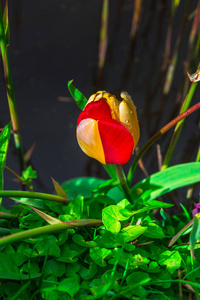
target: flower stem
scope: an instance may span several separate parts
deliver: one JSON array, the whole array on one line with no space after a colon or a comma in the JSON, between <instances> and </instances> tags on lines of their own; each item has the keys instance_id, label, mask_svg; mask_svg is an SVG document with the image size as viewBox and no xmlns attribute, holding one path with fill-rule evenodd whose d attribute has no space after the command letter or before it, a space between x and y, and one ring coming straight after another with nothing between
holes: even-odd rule
<instances>
[{"instance_id":1,"label":"flower stem","mask_svg":"<svg viewBox=\"0 0 200 300\"><path fill-rule=\"evenodd\" d=\"M5 191L0 191L0 197L6 197L17 198L15 197L24 198L31 198L44 200L53 201L59 203L65 204L68 200L66 198L59 196L50 194L35 192L24 191L20 191L4 190Z\"/></svg>"},{"instance_id":2,"label":"flower stem","mask_svg":"<svg viewBox=\"0 0 200 300\"><path fill-rule=\"evenodd\" d=\"M117 175L119 181L124 192L125 196L128 200L131 200L130 192L131 193L129 186L128 186L126 177L121 166L122 165L119 165L115 164L115 168Z\"/></svg>"}]
</instances>

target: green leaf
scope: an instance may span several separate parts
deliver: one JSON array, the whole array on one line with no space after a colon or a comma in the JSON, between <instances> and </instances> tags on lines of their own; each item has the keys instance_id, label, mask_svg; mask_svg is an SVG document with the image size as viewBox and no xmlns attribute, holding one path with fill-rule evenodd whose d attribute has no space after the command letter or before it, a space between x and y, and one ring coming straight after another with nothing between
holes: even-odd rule
<instances>
[{"instance_id":1,"label":"green leaf","mask_svg":"<svg viewBox=\"0 0 200 300\"><path fill-rule=\"evenodd\" d=\"M193 224L192 231L191 230L189 241L190 245L190 249L192 257L195 258L194 255L194 251L195 245L199 237L200 231L200 219L195 215L193 220Z\"/></svg>"},{"instance_id":2,"label":"green leaf","mask_svg":"<svg viewBox=\"0 0 200 300\"><path fill-rule=\"evenodd\" d=\"M148 211L160 208L166 208L174 206L172 205L174 204L170 204L155 200L148 200L142 205L145 205L144 208L140 209L137 210L132 212L132 215L139 214L139 213L148 212Z\"/></svg>"},{"instance_id":3,"label":"green leaf","mask_svg":"<svg viewBox=\"0 0 200 300\"><path fill-rule=\"evenodd\" d=\"M111 205L103 209L102 214L102 220L107 230L111 231L112 233L117 234L121 229L121 225L120 221L128 220L127 219L131 216L125 216L119 212L123 210L122 209L120 206L115 205Z\"/></svg>"},{"instance_id":4,"label":"green leaf","mask_svg":"<svg viewBox=\"0 0 200 300\"><path fill-rule=\"evenodd\" d=\"M122 232L126 234L127 236L125 237L125 241L127 242L132 241L137 238L144 233L147 229L147 227L143 227L140 225L130 225L122 229Z\"/></svg>"},{"instance_id":5,"label":"green leaf","mask_svg":"<svg viewBox=\"0 0 200 300\"><path fill-rule=\"evenodd\" d=\"M78 275L73 276L75 277L63 279L60 283L58 287L58 291L61 291L66 293L67 292L71 297L75 297L74 296L78 291L80 287L79 283L78 282L79 278Z\"/></svg>"},{"instance_id":6,"label":"green leaf","mask_svg":"<svg viewBox=\"0 0 200 300\"><path fill-rule=\"evenodd\" d=\"M158 261L159 264L162 265L166 265L166 267L170 274L173 274L177 269L181 267L181 257L178 251L176 250L172 251L166 250L160 255L160 259Z\"/></svg>"},{"instance_id":7,"label":"green leaf","mask_svg":"<svg viewBox=\"0 0 200 300\"><path fill-rule=\"evenodd\" d=\"M65 272L65 264L61 262L56 261L53 259L51 259L47 261L44 272L44 276L46 277L53 274L57 277L61 277Z\"/></svg>"},{"instance_id":8,"label":"green leaf","mask_svg":"<svg viewBox=\"0 0 200 300\"><path fill-rule=\"evenodd\" d=\"M33 263L27 262L29 263L24 264L20 270L20 272L25 272L31 275L32 276L38 276L42 275L40 273L40 269L38 264L37 263Z\"/></svg>"},{"instance_id":9,"label":"green leaf","mask_svg":"<svg viewBox=\"0 0 200 300\"><path fill-rule=\"evenodd\" d=\"M107 264L105 260L105 258L112 254L112 251L108 249L105 248L95 247L94 248L90 248L90 255L92 259L95 263L101 267L105 267Z\"/></svg>"},{"instance_id":10,"label":"green leaf","mask_svg":"<svg viewBox=\"0 0 200 300\"><path fill-rule=\"evenodd\" d=\"M158 172L143 180L133 187L131 194L133 201L138 201L140 200L144 201L148 200L155 199L160 196L178 188L182 187L199 182L200 182L200 162L194 162L192 163L181 164L176 166L170 167L162 171Z\"/></svg>"},{"instance_id":11,"label":"green leaf","mask_svg":"<svg viewBox=\"0 0 200 300\"><path fill-rule=\"evenodd\" d=\"M81 110L83 110L87 102L87 98L72 84L73 80L72 80L68 82L68 87L69 91L73 98L76 102L76 103Z\"/></svg>"},{"instance_id":12,"label":"green leaf","mask_svg":"<svg viewBox=\"0 0 200 300\"><path fill-rule=\"evenodd\" d=\"M40 276L39 274L35 275L36 274L32 275L31 274L25 275L20 273L19 270L18 266L16 265L14 257L10 257L10 256L4 253L0 253L0 279L19 280L26 280L31 278L31 277L35 278Z\"/></svg>"},{"instance_id":13,"label":"green leaf","mask_svg":"<svg viewBox=\"0 0 200 300\"><path fill-rule=\"evenodd\" d=\"M86 248L81 247L78 245L74 244L70 245L64 244L63 245L61 248L61 254L59 258L57 258L57 261L59 261L67 263L74 263L78 261L78 257L84 252L88 249Z\"/></svg>"},{"instance_id":14,"label":"green leaf","mask_svg":"<svg viewBox=\"0 0 200 300\"><path fill-rule=\"evenodd\" d=\"M58 195L67 199L68 198L66 193L63 189L58 182L57 182L52 178L51 178L56 192L57 194Z\"/></svg>"},{"instance_id":15,"label":"green leaf","mask_svg":"<svg viewBox=\"0 0 200 300\"><path fill-rule=\"evenodd\" d=\"M97 272L97 267L96 263L92 262L89 265L89 269L85 268L86 267L81 267L80 271L79 273L82 279L85 280L90 280L94 277Z\"/></svg>"},{"instance_id":16,"label":"green leaf","mask_svg":"<svg viewBox=\"0 0 200 300\"><path fill-rule=\"evenodd\" d=\"M150 238L161 239L165 237L165 236L161 227L154 223L149 223L147 229L144 234L146 236Z\"/></svg>"},{"instance_id":17,"label":"green leaf","mask_svg":"<svg viewBox=\"0 0 200 300\"><path fill-rule=\"evenodd\" d=\"M77 244L83 247L87 247L88 248L97 246L97 243L94 241L88 241L86 242L82 236L78 234L74 234L72 237L73 241Z\"/></svg>"},{"instance_id":18,"label":"green leaf","mask_svg":"<svg viewBox=\"0 0 200 300\"><path fill-rule=\"evenodd\" d=\"M77 178L69 180L65 182L61 185L64 190L67 194L69 198L70 199L74 199L75 197L82 196L86 198L89 197L91 197L91 191L96 188L102 183L106 180L94 178L88 177L83 177L81 178Z\"/></svg>"},{"instance_id":19,"label":"green leaf","mask_svg":"<svg viewBox=\"0 0 200 300\"><path fill-rule=\"evenodd\" d=\"M55 257L60 257L60 249L57 244L57 239L52 234L37 244L36 249L39 255L43 256L47 255Z\"/></svg>"},{"instance_id":20,"label":"green leaf","mask_svg":"<svg viewBox=\"0 0 200 300\"><path fill-rule=\"evenodd\" d=\"M24 181L28 181L30 179L36 179L37 177L37 172L34 170L33 170L31 166L28 166L26 170L22 171L22 178Z\"/></svg>"},{"instance_id":21,"label":"green leaf","mask_svg":"<svg viewBox=\"0 0 200 300\"><path fill-rule=\"evenodd\" d=\"M11 125L9 122L9 124L5 126L1 134L0 135L0 190L3 190L3 172L5 165L7 153L8 147L10 136L11 129Z\"/></svg>"},{"instance_id":22,"label":"green leaf","mask_svg":"<svg viewBox=\"0 0 200 300\"><path fill-rule=\"evenodd\" d=\"M30 207L40 216L47 222L52 225L55 224L61 223L61 222L60 220L53 217L49 215L48 215L45 213L33 207Z\"/></svg>"},{"instance_id":23,"label":"green leaf","mask_svg":"<svg viewBox=\"0 0 200 300\"><path fill-rule=\"evenodd\" d=\"M118 180L118 178L116 170L114 165L113 164L109 165L104 165L103 163L103 166L111 178L115 180Z\"/></svg>"},{"instance_id":24,"label":"green leaf","mask_svg":"<svg viewBox=\"0 0 200 300\"><path fill-rule=\"evenodd\" d=\"M132 272L131 275L128 276L126 280L128 287L129 290L135 295L142 297L146 297L148 293L142 286L143 285L147 284L151 279L149 275L148 274L144 272L139 271L137 272Z\"/></svg>"}]
</instances>

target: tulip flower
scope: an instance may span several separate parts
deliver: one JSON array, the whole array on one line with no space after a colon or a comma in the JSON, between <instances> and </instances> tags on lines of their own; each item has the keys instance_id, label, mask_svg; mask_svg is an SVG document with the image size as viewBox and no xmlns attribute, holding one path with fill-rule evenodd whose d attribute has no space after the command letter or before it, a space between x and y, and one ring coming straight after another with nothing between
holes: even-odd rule
<instances>
[{"instance_id":1,"label":"tulip flower","mask_svg":"<svg viewBox=\"0 0 200 300\"><path fill-rule=\"evenodd\" d=\"M114 164L123 165L128 161L133 153L134 149L138 142L140 135L139 125L136 112L136 108L130 96L126 92L122 92L121 95L122 101L117 100L115 96L104 91L100 91L90 97L84 109L80 114L77 123L77 138L79 145L84 152L89 156L96 159L103 164Z\"/></svg>"}]
</instances>

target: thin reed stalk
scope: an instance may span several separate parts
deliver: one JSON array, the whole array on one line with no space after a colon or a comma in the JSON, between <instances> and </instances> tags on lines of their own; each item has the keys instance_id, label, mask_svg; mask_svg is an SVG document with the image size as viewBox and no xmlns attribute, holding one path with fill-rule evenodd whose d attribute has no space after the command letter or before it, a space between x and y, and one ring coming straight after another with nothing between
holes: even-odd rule
<instances>
[{"instance_id":1,"label":"thin reed stalk","mask_svg":"<svg viewBox=\"0 0 200 300\"><path fill-rule=\"evenodd\" d=\"M17 110L16 105L15 99L14 92L12 77L8 52L8 47L7 40L5 34L3 21L1 7L0 8L0 49L2 57L4 72L6 87L7 96L11 119L14 137L15 145L17 150L20 167L21 172L24 168L24 163L23 148L22 141L20 133L20 129Z\"/></svg>"}]
</instances>

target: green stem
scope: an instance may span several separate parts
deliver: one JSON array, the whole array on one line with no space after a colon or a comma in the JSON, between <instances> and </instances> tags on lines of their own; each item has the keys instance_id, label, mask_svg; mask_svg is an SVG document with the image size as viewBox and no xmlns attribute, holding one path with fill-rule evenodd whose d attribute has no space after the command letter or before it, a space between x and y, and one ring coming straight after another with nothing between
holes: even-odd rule
<instances>
[{"instance_id":1,"label":"green stem","mask_svg":"<svg viewBox=\"0 0 200 300\"><path fill-rule=\"evenodd\" d=\"M115 168L117 175L119 181L124 192L125 196L128 200L131 200L131 196L130 194L131 192L129 186L128 186L126 177L121 166L116 164L115 167Z\"/></svg>"},{"instance_id":2,"label":"green stem","mask_svg":"<svg viewBox=\"0 0 200 300\"><path fill-rule=\"evenodd\" d=\"M19 232L16 233L6 237L0 238L0 246L1 246L12 243L21 241L22 240L35 237L44 234L48 234L58 232L62 230L66 230L72 228L88 226L99 226L103 225L101 220L93 219L89 219L83 220L85 219L76 220L68 221L64 223L60 223L51 225L47 225L42 227L32 229Z\"/></svg>"},{"instance_id":3,"label":"green stem","mask_svg":"<svg viewBox=\"0 0 200 300\"><path fill-rule=\"evenodd\" d=\"M139 152L132 164L127 177L128 185L130 186L134 172L138 163L140 159L152 144L161 136L174 126L183 119L185 118L195 111L200 108L200 102L199 102L193 106L175 118L166 125L155 134L142 148Z\"/></svg>"},{"instance_id":4,"label":"green stem","mask_svg":"<svg viewBox=\"0 0 200 300\"><path fill-rule=\"evenodd\" d=\"M0 47L3 63L5 80L6 84L6 88L8 101L11 119L14 134L14 138L16 147L18 154L21 172L24 168L24 164L23 149L21 137L20 133L18 115L15 100L11 71L9 58L6 41L2 17L1 6L0 8Z\"/></svg>"},{"instance_id":5,"label":"green stem","mask_svg":"<svg viewBox=\"0 0 200 300\"><path fill-rule=\"evenodd\" d=\"M43 193L35 192L24 191L20 191L4 190L5 191L0 191L0 197L6 197L17 198L15 197L24 198L31 198L44 200L53 201L59 203L65 204L67 201L67 199L63 197L55 195Z\"/></svg>"}]
</instances>

